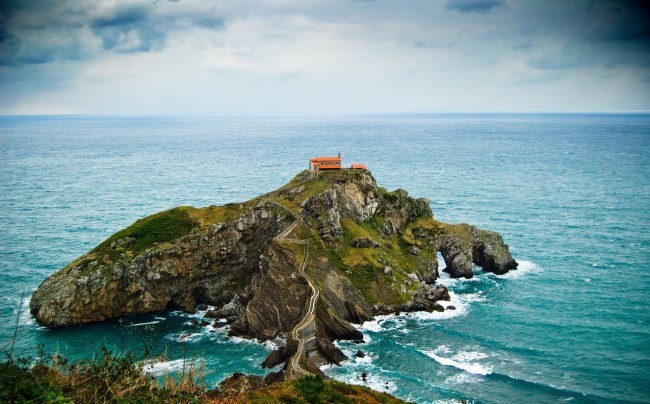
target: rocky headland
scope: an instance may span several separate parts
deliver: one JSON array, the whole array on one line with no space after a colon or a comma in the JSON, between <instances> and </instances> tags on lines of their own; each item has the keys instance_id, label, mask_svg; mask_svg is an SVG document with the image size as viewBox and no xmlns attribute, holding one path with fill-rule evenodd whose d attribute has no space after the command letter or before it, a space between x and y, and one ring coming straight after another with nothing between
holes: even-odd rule
<instances>
[{"instance_id":1,"label":"rocky headland","mask_svg":"<svg viewBox=\"0 0 650 404\"><path fill-rule=\"evenodd\" d=\"M446 224L435 220L427 199L410 197L404 189L390 192L378 186L370 173L364 170L322 172L318 177L305 170L280 189L243 203L201 208L178 207L137 221L46 279L33 294L30 304L31 312L39 323L48 327L61 327L106 320L124 315L149 313L179 307L189 312L204 304L217 307L207 314L219 325L228 324L230 334L259 340L280 339L287 343L266 359L263 366L272 367L284 362L286 376L294 377L319 372L318 366L324 363L338 363L346 357L331 343L338 339L360 340L364 337L352 324L365 322L377 315L399 312L445 310L441 302L450 298L446 287L435 284L439 274L437 252L441 252L450 276L472 278L474 264L486 271L502 274L518 267L499 233L464 224ZM270 376L281 379L285 374Z\"/></svg>"}]
</instances>

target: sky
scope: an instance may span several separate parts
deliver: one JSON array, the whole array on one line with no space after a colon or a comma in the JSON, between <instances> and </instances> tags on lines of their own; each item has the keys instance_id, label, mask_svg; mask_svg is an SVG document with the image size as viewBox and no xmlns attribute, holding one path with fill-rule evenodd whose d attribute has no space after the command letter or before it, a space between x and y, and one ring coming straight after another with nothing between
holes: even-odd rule
<instances>
[{"instance_id":1,"label":"sky","mask_svg":"<svg viewBox=\"0 0 650 404\"><path fill-rule=\"evenodd\" d=\"M641 1L549 0L408 0L404 1L282 0L218 1L182 0L0 0L0 114L180 114L185 115L257 113L344 114L366 113L650 111L650 4Z\"/></svg>"}]
</instances>

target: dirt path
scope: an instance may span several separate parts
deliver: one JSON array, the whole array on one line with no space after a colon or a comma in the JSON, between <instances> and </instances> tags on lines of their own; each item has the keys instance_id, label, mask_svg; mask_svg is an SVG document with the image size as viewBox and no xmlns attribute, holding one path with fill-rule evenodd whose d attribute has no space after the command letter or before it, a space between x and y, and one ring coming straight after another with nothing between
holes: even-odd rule
<instances>
[{"instance_id":1,"label":"dirt path","mask_svg":"<svg viewBox=\"0 0 650 404\"><path fill-rule=\"evenodd\" d=\"M305 248L304 257L302 262L298 270L300 275L306 280L311 292L307 312L301 321L295 326L291 332L291 337L298 342L298 348L294 356L290 359L286 373L289 378L294 378L311 375L311 373L301 367L300 362L305 353L305 342L311 337L307 337L302 334L303 330L315 322L315 315L316 303L319 297L319 291L305 272L305 270L309 257L309 239L291 239L287 238L302 219L289 209L273 201L266 201L289 212L296 220L286 229L275 238L275 240L303 244Z\"/></svg>"}]
</instances>

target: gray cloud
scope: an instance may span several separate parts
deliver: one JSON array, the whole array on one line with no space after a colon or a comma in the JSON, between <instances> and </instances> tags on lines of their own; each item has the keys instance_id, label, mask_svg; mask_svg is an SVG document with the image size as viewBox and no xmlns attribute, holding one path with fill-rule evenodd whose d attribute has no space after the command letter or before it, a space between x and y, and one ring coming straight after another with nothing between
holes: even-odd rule
<instances>
[{"instance_id":1,"label":"gray cloud","mask_svg":"<svg viewBox=\"0 0 650 404\"><path fill-rule=\"evenodd\" d=\"M146 6L142 4L130 4L132 5L119 6L115 9L105 14L92 19L90 23L91 27L96 28L103 28L121 26L130 26L141 23L147 20L151 13L151 6Z\"/></svg>"},{"instance_id":2,"label":"gray cloud","mask_svg":"<svg viewBox=\"0 0 650 404\"><path fill-rule=\"evenodd\" d=\"M151 23L152 9L153 5L135 4L125 5L127 6L119 6L109 12L94 18L90 21L89 25L95 35L101 39L103 49L119 52L140 52L161 49L164 43L165 33L158 28L157 24Z\"/></svg>"},{"instance_id":3,"label":"gray cloud","mask_svg":"<svg viewBox=\"0 0 650 404\"><path fill-rule=\"evenodd\" d=\"M619 66L634 66L644 68L650 67L650 14L647 3L641 2L599 1L595 2L582 1L569 3L563 13L559 13L558 4L530 8L527 15L531 21L538 21L534 29L527 34L532 44L530 48L533 54L529 58L530 65L539 69L564 69L597 66L608 68ZM547 45L541 45L545 40Z\"/></svg>"},{"instance_id":4,"label":"gray cloud","mask_svg":"<svg viewBox=\"0 0 650 404\"><path fill-rule=\"evenodd\" d=\"M0 0L0 84L4 98L13 102L15 112L27 110L36 102L44 110L68 99L71 111L86 108L139 111L138 102L149 112L194 108L237 110L340 110L357 109L393 110L525 108L553 109L559 93L575 93L576 108L589 109L589 105L640 105L650 109L650 15L647 2L615 0L447 0L443 1L417 0L398 3L388 0L287 0L283 1L137 0L102 1L98 0ZM580 99L582 80L589 80L590 98ZM132 96L133 87L139 87L142 98ZM55 79L62 84L48 87Z\"/></svg>"},{"instance_id":5,"label":"gray cloud","mask_svg":"<svg viewBox=\"0 0 650 404\"><path fill-rule=\"evenodd\" d=\"M181 2L173 1L160 2L120 1L110 8L102 7L100 3L91 0L79 1L67 1L45 0L40 2L7 1L2 3L0 10L0 65L13 66L48 63L58 60L75 60L92 59L104 51L119 53L146 52L163 50L168 36L192 27L215 30L222 29L227 21L223 17L214 13L209 7L187 8Z\"/></svg>"},{"instance_id":6,"label":"gray cloud","mask_svg":"<svg viewBox=\"0 0 650 404\"><path fill-rule=\"evenodd\" d=\"M495 9L502 7L504 4L504 0L447 0L445 7L450 10L459 11L465 13L471 12L486 13Z\"/></svg>"}]
</instances>

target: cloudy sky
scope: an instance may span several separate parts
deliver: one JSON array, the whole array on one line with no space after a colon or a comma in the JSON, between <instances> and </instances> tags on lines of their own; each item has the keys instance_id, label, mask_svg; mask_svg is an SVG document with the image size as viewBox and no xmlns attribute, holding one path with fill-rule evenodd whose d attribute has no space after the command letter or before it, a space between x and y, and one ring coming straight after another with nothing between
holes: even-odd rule
<instances>
[{"instance_id":1,"label":"cloudy sky","mask_svg":"<svg viewBox=\"0 0 650 404\"><path fill-rule=\"evenodd\" d=\"M411 0L407 1L277 0L225 1L179 0L1 0L0 5L0 114L169 114L276 113L454 112L459 111L611 111L650 110L650 15L647 3L631 1L499 0Z\"/></svg>"}]
</instances>

